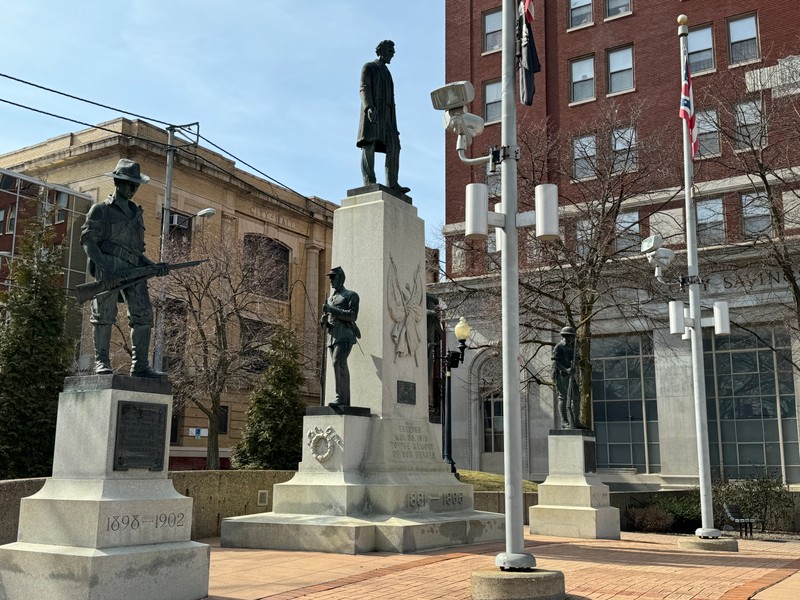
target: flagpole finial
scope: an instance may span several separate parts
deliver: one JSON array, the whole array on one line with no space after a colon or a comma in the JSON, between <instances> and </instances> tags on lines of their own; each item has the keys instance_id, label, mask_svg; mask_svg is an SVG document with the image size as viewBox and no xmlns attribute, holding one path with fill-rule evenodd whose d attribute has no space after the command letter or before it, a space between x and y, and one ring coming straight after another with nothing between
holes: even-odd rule
<instances>
[{"instance_id":1,"label":"flagpole finial","mask_svg":"<svg viewBox=\"0 0 800 600\"><path fill-rule=\"evenodd\" d=\"M677 21L678 25L683 26L687 25L688 23L688 19L687 15L683 14L682 14L678 16Z\"/></svg>"}]
</instances>

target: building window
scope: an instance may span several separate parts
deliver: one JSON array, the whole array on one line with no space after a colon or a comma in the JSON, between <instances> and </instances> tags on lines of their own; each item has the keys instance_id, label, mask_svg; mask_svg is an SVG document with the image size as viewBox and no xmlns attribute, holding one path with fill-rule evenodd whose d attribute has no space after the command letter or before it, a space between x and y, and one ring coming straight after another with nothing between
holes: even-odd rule
<instances>
[{"instance_id":1,"label":"building window","mask_svg":"<svg viewBox=\"0 0 800 600\"><path fill-rule=\"evenodd\" d=\"M763 147L765 142L764 138L765 134L761 119L761 106L759 101L752 100L737 104L735 108L736 130L736 147L740 150L744 150Z\"/></svg>"},{"instance_id":2,"label":"building window","mask_svg":"<svg viewBox=\"0 0 800 600\"><path fill-rule=\"evenodd\" d=\"M688 35L688 47L689 67L691 75L714 69L713 38L711 25L698 28L690 31Z\"/></svg>"},{"instance_id":3,"label":"building window","mask_svg":"<svg viewBox=\"0 0 800 600\"><path fill-rule=\"evenodd\" d=\"M634 468L641 473L660 473L660 462L654 356L651 336L633 335L608 338L599 337L592 340L591 350L592 370L592 396L593 422L596 435L597 464L598 468Z\"/></svg>"},{"instance_id":4,"label":"building window","mask_svg":"<svg viewBox=\"0 0 800 600\"><path fill-rule=\"evenodd\" d=\"M171 418L170 441L170 445L181 445L181 431L183 427L183 409L173 405L172 417Z\"/></svg>"},{"instance_id":5,"label":"building window","mask_svg":"<svg viewBox=\"0 0 800 600\"><path fill-rule=\"evenodd\" d=\"M757 24L755 15L748 16L728 21L730 64L738 64L755 60L759 58L759 52L757 34Z\"/></svg>"},{"instance_id":6,"label":"building window","mask_svg":"<svg viewBox=\"0 0 800 600\"><path fill-rule=\"evenodd\" d=\"M592 23L592 0L570 0L569 19L569 27L572 28Z\"/></svg>"},{"instance_id":7,"label":"building window","mask_svg":"<svg viewBox=\"0 0 800 600\"><path fill-rule=\"evenodd\" d=\"M742 194L741 198L742 202L742 214L743 234L746 239L753 239L771 235L771 215L769 199L766 193L758 193L754 194Z\"/></svg>"},{"instance_id":8,"label":"building window","mask_svg":"<svg viewBox=\"0 0 800 600\"><path fill-rule=\"evenodd\" d=\"M183 365L184 352L186 347L187 332L188 310L186 302L175 298L167 298L164 305L164 328L163 369L167 372L175 372L180 370Z\"/></svg>"},{"instance_id":9,"label":"building window","mask_svg":"<svg viewBox=\"0 0 800 600\"><path fill-rule=\"evenodd\" d=\"M634 128L617 128L612 133L613 159L612 172L617 173L635 170L638 162L638 157L636 137L636 132Z\"/></svg>"},{"instance_id":10,"label":"building window","mask_svg":"<svg viewBox=\"0 0 800 600\"><path fill-rule=\"evenodd\" d=\"M58 192L56 201L57 207L56 219L55 222L57 223L61 223L66 221L67 217L69 198L68 194L65 192Z\"/></svg>"},{"instance_id":11,"label":"building window","mask_svg":"<svg viewBox=\"0 0 800 600\"><path fill-rule=\"evenodd\" d=\"M499 199L501 195L501 174L498 170L494 172L487 172L485 182L487 186L488 199Z\"/></svg>"},{"instance_id":12,"label":"building window","mask_svg":"<svg viewBox=\"0 0 800 600\"><path fill-rule=\"evenodd\" d=\"M170 211L168 217L169 221L168 232L168 241L171 251L180 254L188 252L191 246L191 217L176 212Z\"/></svg>"},{"instance_id":13,"label":"building window","mask_svg":"<svg viewBox=\"0 0 800 600\"><path fill-rule=\"evenodd\" d=\"M496 10L484 14L484 46L483 51L487 52L500 49L502 39L502 10Z\"/></svg>"},{"instance_id":14,"label":"building window","mask_svg":"<svg viewBox=\"0 0 800 600\"><path fill-rule=\"evenodd\" d=\"M451 249L451 268L454 273L461 273L465 271L466 267L466 249L463 241L453 242Z\"/></svg>"},{"instance_id":15,"label":"building window","mask_svg":"<svg viewBox=\"0 0 800 600\"><path fill-rule=\"evenodd\" d=\"M10 233L15 231L16 219L16 206L9 207L8 215L6 223L6 232Z\"/></svg>"},{"instance_id":16,"label":"building window","mask_svg":"<svg viewBox=\"0 0 800 600\"><path fill-rule=\"evenodd\" d=\"M785 472L787 484L800 483L800 456L797 438L797 415L792 361L791 338L785 329L748 325L748 331L734 328L728 336L715 336L710 328L703 329L704 362L706 366L706 389L710 458L710 463L727 479L742 479Z\"/></svg>"},{"instance_id":17,"label":"building window","mask_svg":"<svg viewBox=\"0 0 800 600\"><path fill-rule=\"evenodd\" d=\"M576 229L576 253L582 258L586 258L592 245L593 235L593 224L591 219L582 219L577 222Z\"/></svg>"},{"instance_id":18,"label":"building window","mask_svg":"<svg viewBox=\"0 0 800 600\"><path fill-rule=\"evenodd\" d=\"M220 405L220 411L218 415L218 434L227 434L229 425L229 406Z\"/></svg>"},{"instance_id":19,"label":"building window","mask_svg":"<svg viewBox=\"0 0 800 600\"><path fill-rule=\"evenodd\" d=\"M6 217L6 213L5 209L0 209L0 235L4 233L6 229L1 225L6 222L5 221Z\"/></svg>"},{"instance_id":20,"label":"building window","mask_svg":"<svg viewBox=\"0 0 800 600\"><path fill-rule=\"evenodd\" d=\"M638 251L641 243L639 215L637 211L622 213L618 214L615 224L615 244L617 252L631 252Z\"/></svg>"},{"instance_id":21,"label":"building window","mask_svg":"<svg viewBox=\"0 0 800 600\"><path fill-rule=\"evenodd\" d=\"M248 279L249 290L276 300L288 301L289 281L290 253L289 249L277 240L258 234L245 234L244 239L245 257L244 261L245 275Z\"/></svg>"},{"instance_id":22,"label":"building window","mask_svg":"<svg viewBox=\"0 0 800 600\"><path fill-rule=\"evenodd\" d=\"M503 423L502 369L502 363L499 357L491 357L480 366L478 376L483 414L483 430L484 434L483 453L494 453L503 452L503 434L504 430Z\"/></svg>"},{"instance_id":23,"label":"building window","mask_svg":"<svg viewBox=\"0 0 800 600\"><path fill-rule=\"evenodd\" d=\"M260 373L267 369L268 363L265 352L274 329L271 324L258 320L240 317L240 344L244 370L253 373Z\"/></svg>"},{"instance_id":24,"label":"building window","mask_svg":"<svg viewBox=\"0 0 800 600\"><path fill-rule=\"evenodd\" d=\"M631 0L606 0L606 17L611 17L620 15L631 12Z\"/></svg>"},{"instance_id":25,"label":"building window","mask_svg":"<svg viewBox=\"0 0 800 600\"><path fill-rule=\"evenodd\" d=\"M500 121L501 117L501 82L486 83L484 87L484 105L485 122L493 122Z\"/></svg>"},{"instance_id":26,"label":"building window","mask_svg":"<svg viewBox=\"0 0 800 600\"><path fill-rule=\"evenodd\" d=\"M722 244L725 239L723 207L722 199L706 199L695 202L696 212L697 240L698 246L706 246Z\"/></svg>"},{"instance_id":27,"label":"building window","mask_svg":"<svg viewBox=\"0 0 800 600\"><path fill-rule=\"evenodd\" d=\"M573 139L572 145L573 147L573 177L577 180L589 178L595 175L596 145L596 139L594 135L588 135Z\"/></svg>"},{"instance_id":28,"label":"building window","mask_svg":"<svg viewBox=\"0 0 800 600\"><path fill-rule=\"evenodd\" d=\"M571 94L570 98L571 102L576 102L593 99L595 95L594 84L594 56L576 60L570 62L571 86Z\"/></svg>"},{"instance_id":29,"label":"building window","mask_svg":"<svg viewBox=\"0 0 800 600\"><path fill-rule=\"evenodd\" d=\"M633 47L628 47L608 52L608 66L609 72L608 93L615 93L627 90L633 89L634 85L633 70Z\"/></svg>"},{"instance_id":30,"label":"building window","mask_svg":"<svg viewBox=\"0 0 800 600\"><path fill-rule=\"evenodd\" d=\"M716 110L707 110L696 113L696 122L698 130L699 152L701 157L706 157L720 154L720 135Z\"/></svg>"}]
</instances>

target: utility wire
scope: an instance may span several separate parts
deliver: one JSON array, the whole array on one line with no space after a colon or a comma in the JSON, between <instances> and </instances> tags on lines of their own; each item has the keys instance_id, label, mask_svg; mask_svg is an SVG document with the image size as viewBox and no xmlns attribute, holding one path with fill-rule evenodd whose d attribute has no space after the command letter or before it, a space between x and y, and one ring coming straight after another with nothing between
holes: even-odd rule
<instances>
[{"instance_id":1,"label":"utility wire","mask_svg":"<svg viewBox=\"0 0 800 600\"><path fill-rule=\"evenodd\" d=\"M102 108L166 126L173 125L162 120L149 117L100 103L15 77L4 73L0 73L1 77L39 89ZM226 150L202 135L197 136L205 142L271 181L325 210L330 210L328 207L300 193ZM108 129L12 102L1 98L0 101L36 112L96 129L119 133ZM255 187L208 160L196 154L192 154L196 157L201 159L245 184ZM163 146L168 148L168 145L152 140L146 140ZM126 135L130 139L145 139L134 136Z\"/></svg>"},{"instance_id":2,"label":"utility wire","mask_svg":"<svg viewBox=\"0 0 800 600\"><path fill-rule=\"evenodd\" d=\"M156 119L154 119L123 110L90 100L66 93L15 77L4 73L0 73L0 77L6 78L23 84L76 100L113 111L126 114L141 119L158 123L169 127L172 124Z\"/></svg>"}]
</instances>

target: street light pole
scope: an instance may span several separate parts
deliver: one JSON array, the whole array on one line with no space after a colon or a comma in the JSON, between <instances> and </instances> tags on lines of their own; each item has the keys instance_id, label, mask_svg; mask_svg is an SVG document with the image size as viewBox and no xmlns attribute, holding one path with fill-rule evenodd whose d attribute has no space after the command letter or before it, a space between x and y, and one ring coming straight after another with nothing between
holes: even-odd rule
<instances>
[{"instance_id":1,"label":"street light pole","mask_svg":"<svg viewBox=\"0 0 800 600\"><path fill-rule=\"evenodd\" d=\"M451 374L451 370L458 367L463 361L466 348L466 341L471 333L471 329L463 315L454 329L454 333L459 342L459 351L447 351L444 355L446 379L445 409L444 412L444 445L443 458L450 466L452 474L457 472L454 461L452 457L452 421L451 416L452 398L451 389L452 383Z\"/></svg>"},{"instance_id":2,"label":"street light pole","mask_svg":"<svg viewBox=\"0 0 800 600\"><path fill-rule=\"evenodd\" d=\"M537 566L533 555L524 552L524 522L522 494L522 445L520 387L518 359L519 355L519 333L518 234L515 220L518 208L517 185L517 161L520 153L516 141L515 77L517 0L503 0L502 11L501 150L501 212L506 215L506 227L496 229L497 244L501 251L501 282L503 378L504 471L505 481L506 551L496 556L495 565L503 569L529 569Z\"/></svg>"}]
</instances>

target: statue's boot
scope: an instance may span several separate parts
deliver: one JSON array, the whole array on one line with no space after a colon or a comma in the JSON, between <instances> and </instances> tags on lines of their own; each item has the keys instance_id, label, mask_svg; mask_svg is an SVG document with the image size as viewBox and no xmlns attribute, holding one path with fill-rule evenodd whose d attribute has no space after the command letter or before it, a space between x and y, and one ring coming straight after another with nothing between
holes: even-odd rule
<instances>
[{"instance_id":1,"label":"statue's boot","mask_svg":"<svg viewBox=\"0 0 800 600\"><path fill-rule=\"evenodd\" d=\"M566 402L563 399L559 398L558 403L559 412L561 417L562 421L561 425L562 429L570 429L570 424L567 412Z\"/></svg>"},{"instance_id":2,"label":"statue's boot","mask_svg":"<svg viewBox=\"0 0 800 600\"><path fill-rule=\"evenodd\" d=\"M95 357L96 359L94 372L98 375L104 375L113 374L113 369L111 368L109 354L112 325L108 324L93 324L93 336L95 351Z\"/></svg>"},{"instance_id":3,"label":"statue's boot","mask_svg":"<svg viewBox=\"0 0 800 600\"><path fill-rule=\"evenodd\" d=\"M151 329L148 325L131 328L132 357L131 376L136 377L154 378L167 377L166 373L155 370L149 364L148 357L150 345Z\"/></svg>"}]
</instances>

